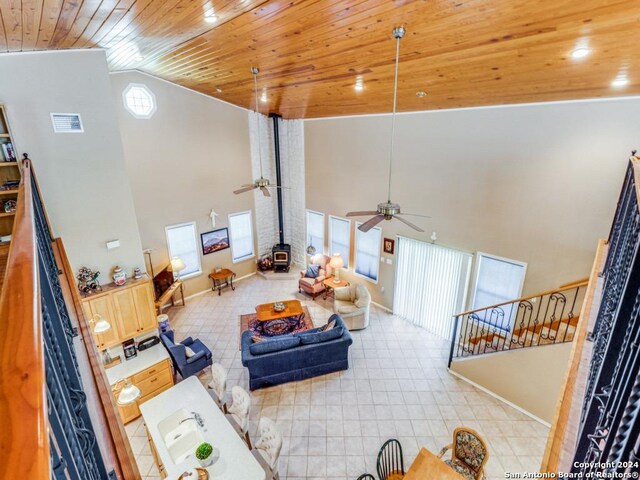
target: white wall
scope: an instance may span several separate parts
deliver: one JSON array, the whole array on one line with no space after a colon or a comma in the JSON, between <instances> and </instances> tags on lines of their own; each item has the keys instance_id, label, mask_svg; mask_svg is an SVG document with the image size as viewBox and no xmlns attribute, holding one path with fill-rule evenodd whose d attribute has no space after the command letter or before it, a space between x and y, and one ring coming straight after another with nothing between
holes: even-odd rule
<instances>
[{"instance_id":1,"label":"white wall","mask_svg":"<svg viewBox=\"0 0 640 480\"><path fill-rule=\"evenodd\" d=\"M5 104L19 154L27 151L32 159L55 235L62 237L73 268L77 269L82 265L102 271L101 282L110 282L111 270L117 263L130 273L134 267L144 265L141 245L129 182L125 169L121 139L112 98L111 88L104 51L68 51L56 52L0 55L0 102ZM52 130L50 112L81 114L85 132L81 134L55 134ZM106 250L105 241L120 239L121 247L110 252Z\"/></svg>"},{"instance_id":2,"label":"white wall","mask_svg":"<svg viewBox=\"0 0 640 480\"><path fill-rule=\"evenodd\" d=\"M528 262L524 293L535 293L588 275L599 238L607 237L630 150L638 146L637 113L640 107L640 99L634 99L423 112L398 116L392 197L405 211L430 215L431 219L409 218L427 231L421 235L397 222L382 222L383 236L392 238L400 234L428 241L431 231L437 231L440 244L472 252L481 251ZM340 216L351 210L369 210L386 200L389 144L390 115L311 120L305 122L306 172L306 208ZM377 285L355 278L370 287L374 300L391 307L395 265L381 264L381 278Z\"/></svg>"},{"instance_id":3,"label":"white wall","mask_svg":"<svg viewBox=\"0 0 640 480\"><path fill-rule=\"evenodd\" d=\"M254 201L252 192L236 195L231 192L243 184L252 183L254 179L251 169L249 132L247 111L195 92L138 72L112 73L113 94L111 100L116 107L124 147L127 171L130 179L143 247L153 249L152 257L155 273L169 262L164 226L192 221L196 221L199 234L212 230L209 214L212 208L218 213L216 228L228 226L227 214L254 209ZM239 277L255 272L255 258L236 264L232 263L231 248L201 257L203 274L185 281L187 293L192 294L211 287L208 275L215 268L231 268ZM157 111L150 119L136 119L124 108L122 93L129 83L143 83L156 95Z\"/></svg>"}]
</instances>

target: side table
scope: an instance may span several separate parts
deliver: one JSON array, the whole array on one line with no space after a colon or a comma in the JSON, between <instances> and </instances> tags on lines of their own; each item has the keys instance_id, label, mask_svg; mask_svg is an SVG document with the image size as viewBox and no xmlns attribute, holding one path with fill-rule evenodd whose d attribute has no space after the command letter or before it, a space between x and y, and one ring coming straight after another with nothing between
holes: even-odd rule
<instances>
[{"instance_id":1,"label":"side table","mask_svg":"<svg viewBox=\"0 0 640 480\"><path fill-rule=\"evenodd\" d=\"M222 269L217 272L212 272L209 276L213 282L212 291L218 290L219 297L223 288L230 286L232 290L235 290L235 286L233 284L233 280L236 276L236 273L228 269Z\"/></svg>"},{"instance_id":2,"label":"side table","mask_svg":"<svg viewBox=\"0 0 640 480\"><path fill-rule=\"evenodd\" d=\"M346 287L351 286L349 282L345 280L340 280L338 283L334 282L334 276L331 276L322 281L325 288L323 299L327 299L329 295L333 295L336 288Z\"/></svg>"}]
</instances>

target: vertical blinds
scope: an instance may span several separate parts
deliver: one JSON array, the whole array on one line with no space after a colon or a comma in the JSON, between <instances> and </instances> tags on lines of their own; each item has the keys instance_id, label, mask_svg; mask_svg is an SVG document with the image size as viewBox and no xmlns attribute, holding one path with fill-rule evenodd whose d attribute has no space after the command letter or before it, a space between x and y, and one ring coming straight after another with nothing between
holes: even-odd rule
<instances>
[{"instance_id":1,"label":"vertical blinds","mask_svg":"<svg viewBox=\"0 0 640 480\"><path fill-rule=\"evenodd\" d=\"M404 237L399 237L393 309L393 313L439 336L449 339L451 335L452 315L463 308L466 293L471 257L469 253L459 251Z\"/></svg>"}]
</instances>

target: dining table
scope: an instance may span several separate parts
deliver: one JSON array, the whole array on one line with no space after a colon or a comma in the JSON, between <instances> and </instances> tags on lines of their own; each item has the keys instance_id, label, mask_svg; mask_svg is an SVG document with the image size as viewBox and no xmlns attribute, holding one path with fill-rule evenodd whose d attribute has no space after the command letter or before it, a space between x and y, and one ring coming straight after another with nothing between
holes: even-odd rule
<instances>
[{"instance_id":1,"label":"dining table","mask_svg":"<svg viewBox=\"0 0 640 480\"><path fill-rule=\"evenodd\" d=\"M455 471L441 459L427 449L423 447L418 454L416 458L402 479L405 480L464 480L464 477Z\"/></svg>"}]
</instances>

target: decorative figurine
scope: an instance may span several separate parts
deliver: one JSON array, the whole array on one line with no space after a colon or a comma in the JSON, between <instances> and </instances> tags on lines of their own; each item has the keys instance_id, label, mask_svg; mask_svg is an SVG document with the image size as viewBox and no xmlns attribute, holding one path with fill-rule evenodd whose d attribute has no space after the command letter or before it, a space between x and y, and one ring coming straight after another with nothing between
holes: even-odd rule
<instances>
[{"instance_id":1,"label":"decorative figurine","mask_svg":"<svg viewBox=\"0 0 640 480\"><path fill-rule=\"evenodd\" d=\"M143 275L140 267L135 267L134 270L134 279L140 279L142 276Z\"/></svg>"},{"instance_id":2,"label":"decorative figurine","mask_svg":"<svg viewBox=\"0 0 640 480\"><path fill-rule=\"evenodd\" d=\"M116 286L121 286L125 284L127 280L127 275L125 271L120 267L116 266L113 271L113 273L112 277L114 282Z\"/></svg>"},{"instance_id":3,"label":"decorative figurine","mask_svg":"<svg viewBox=\"0 0 640 480\"><path fill-rule=\"evenodd\" d=\"M86 267L81 267L78 272L76 277L78 281L78 288L82 294L89 295L97 291L101 291L102 289L98 281L100 273L99 271L93 271Z\"/></svg>"}]
</instances>

